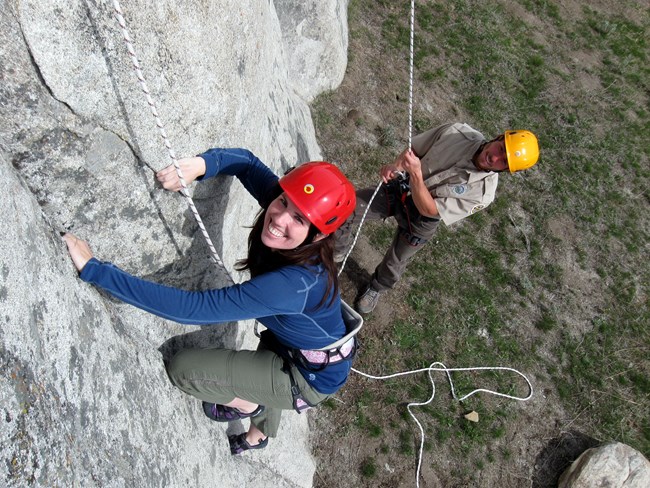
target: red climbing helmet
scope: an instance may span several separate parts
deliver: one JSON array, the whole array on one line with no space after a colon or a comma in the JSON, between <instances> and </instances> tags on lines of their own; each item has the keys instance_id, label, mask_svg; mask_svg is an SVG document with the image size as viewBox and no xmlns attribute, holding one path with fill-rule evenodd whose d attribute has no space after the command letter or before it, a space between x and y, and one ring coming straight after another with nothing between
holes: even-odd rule
<instances>
[{"instance_id":1,"label":"red climbing helmet","mask_svg":"<svg viewBox=\"0 0 650 488\"><path fill-rule=\"evenodd\" d=\"M354 211L356 203L356 197L354 187L337 167L327 162L318 161L305 163L293 169L279 180L280 186L291 200L300 210L310 222L316 226L322 234L329 234L337 230Z\"/></svg>"}]
</instances>

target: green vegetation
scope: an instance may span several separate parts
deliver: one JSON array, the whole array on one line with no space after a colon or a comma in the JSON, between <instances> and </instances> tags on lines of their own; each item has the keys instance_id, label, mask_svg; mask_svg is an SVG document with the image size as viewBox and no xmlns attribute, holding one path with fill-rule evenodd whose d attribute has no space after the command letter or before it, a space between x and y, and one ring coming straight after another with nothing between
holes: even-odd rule
<instances>
[{"instance_id":1,"label":"green vegetation","mask_svg":"<svg viewBox=\"0 0 650 488\"><path fill-rule=\"evenodd\" d=\"M650 310L648 296L650 269L646 261L650 230L650 62L650 10L640 2L624 0L613 10L576 3L571 11L548 0L503 1L456 0L452 2L417 1L416 10L415 70L417 87L413 119L416 132L450 121L464 121L491 137L506 128L529 128L539 135L542 150L540 164L530 172L502 176L494 205L452 228L442 226L435 239L412 263L402 284L405 300L390 327L374 333L372 314L368 319L358 368L364 370L367 356L382 353L385 372L424 366L441 359L449 366L506 365L525 371L549 401L558 402L566 414L565 423L599 440L619 440L650 455ZM375 124L354 96L337 91L316 100L312 105L320 144L329 160L342 161L358 186L375 186L379 164L391 161L406 143L408 76L408 2L351 1L351 63L383 87L375 93L403 94L379 100L385 107L374 114L382 120ZM435 449L445 447L452 456L473 454L455 468L460 475L517 457L507 442L523 409L506 400L475 396L461 405L449 401L442 374L435 376L443 399L420 411ZM404 411L403 402L426 399L430 393L424 376L372 387L376 403ZM415 454L414 425L407 414L390 426L380 418L370 419L381 430L390 449L409 456ZM506 374L454 374L457 390L464 394L478 385L524 395L526 385ZM393 226L379 223L365 227L371 245L383 251L392 239ZM340 109L359 109L367 125L356 133L342 129ZM481 413L481 421L473 425L461 417L468 408ZM364 46L364 58L353 53ZM372 436L368 423L359 426Z\"/></svg>"},{"instance_id":2,"label":"green vegetation","mask_svg":"<svg viewBox=\"0 0 650 488\"><path fill-rule=\"evenodd\" d=\"M367 478L375 477L377 471L377 467L374 459L368 457L361 465L361 475Z\"/></svg>"}]
</instances>

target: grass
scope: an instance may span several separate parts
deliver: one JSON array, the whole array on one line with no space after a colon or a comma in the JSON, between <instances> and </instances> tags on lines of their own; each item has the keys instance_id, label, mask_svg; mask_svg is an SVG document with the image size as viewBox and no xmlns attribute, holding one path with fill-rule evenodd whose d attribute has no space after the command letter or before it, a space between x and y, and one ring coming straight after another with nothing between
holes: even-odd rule
<instances>
[{"instance_id":1,"label":"grass","mask_svg":"<svg viewBox=\"0 0 650 488\"><path fill-rule=\"evenodd\" d=\"M454 2L417 1L415 57L416 70L415 131L453 120L465 121L490 137L507 128L528 128L538 134L543 152L536 169L501 179L494 205L450 228L442 226L426 252L419 253L407 271L407 309L376 342L390 340L394 347L386 349L386 365L428 364L432 355L457 365L506 364L527 371L560 404L572 426L600 440L620 440L650 456L650 380L650 348L647 251L649 239L650 134L650 11L637 2L625 0L612 10L586 5L571 12L549 0L523 0L514 9L512 2L458 0ZM342 137L339 111L345 95L334 91L313 102L318 140L329 159L356 162L345 168L357 185L376 186L378 163L391 161L405 143L406 101L382 98L385 110L377 126L370 122L362 142L349 133ZM363 47L365 56L354 56L355 69L366 62L367 77L389 85L376 93L407 93L408 2L351 1L351 52ZM496 449L457 468L459 473L488 468L495 461L509 462L515 456L506 442L520 411L502 401L480 398L463 405L481 412L481 422L473 425L462 420L461 407L445 399L424 413L436 443L446 446L451 454L479 451L483 445L494 445ZM485 381L503 390L522 391L520 385L507 376L488 378L459 375L458 388L466 391ZM405 400L399 389L425 397L429 394L410 379L404 385L376 391L377 401L397 404ZM372 245L382 251L390 244L394 227L379 223L365 228ZM403 453L414 447L409 416L400 421L395 443L386 443ZM510 421L490 412L506 408ZM454 101L438 108L432 100Z\"/></svg>"},{"instance_id":2,"label":"grass","mask_svg":"<svg viewBox=\"0 0 650 488\"><path fill-rule=\"evenodd\" d=\"M367 478L371 478L375 476L377 471L377 467L374 459L368 458L362 463L360 468L362 476Z\"/></svg>"}]
</instances>

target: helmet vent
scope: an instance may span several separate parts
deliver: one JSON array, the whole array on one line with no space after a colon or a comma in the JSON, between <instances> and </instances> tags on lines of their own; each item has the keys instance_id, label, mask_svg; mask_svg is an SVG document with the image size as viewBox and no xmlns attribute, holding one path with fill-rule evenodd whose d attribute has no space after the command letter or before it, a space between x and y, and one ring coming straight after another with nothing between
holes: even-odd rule
<instances>
[{"instance_id":1,"label":"helmet vent","mask_svg":"<svg viewBox=\"0 0 650 488\"><path fill-rule=\"evenodd\" d=\"M329 225L333 223L337 220L337 218L339 217L335 216L333 217L326 222L326 225Z\"/></svg>"}]
</instances>

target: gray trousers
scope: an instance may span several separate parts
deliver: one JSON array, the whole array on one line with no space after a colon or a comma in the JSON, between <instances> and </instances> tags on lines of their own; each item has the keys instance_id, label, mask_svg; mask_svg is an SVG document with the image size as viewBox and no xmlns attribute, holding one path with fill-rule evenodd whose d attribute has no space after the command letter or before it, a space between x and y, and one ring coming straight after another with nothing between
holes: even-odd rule
<instances>
[{"instance_id":1,"label":"gray trousers","mask_svg":"<svg viewBox=\"0 0 650 488\"><path fill-rule=\"evenodd\" d=\"M380 264L376 267L371 280L371 285L375 290L382 291L393 288L400 279L406 269L408 263L412 258L434 234L439 223L439 219L424 217L417 210L410 196L402 202L397 182L393 181L383 186L378 192L366 216L366 220L374 220L385 219L391 216L395 217L398 226L391 245ZM353 234L356 230L375 188L370 188L356 191L357 202L356 209L350 218L341 226L336 235L336 253L346 252L352 241Z\"/></svg>"},{"instance_id":2,"label":"gray trousers","mask_svg":"<svg viewBox=\"0 0 650 488\"><path fill-rule=\"evenodd\" d=\"M266 407L263 413L251 419L251 423L267 436L276 437L280 422L282 410L293 410L290 376L282 370L284 361L280 356L269 350L260 342L257 351L244 350L238 351L227 349L188 349L179 351L172 359L167 367L167 372L172 383L186 393L206 402L224 404L238 398L262 405ZM320 393L310 386L296 367L292 365L292 374L303 395L311 405L315 405L325 400L329 395Z\"/></svg>"}]
</instances>

